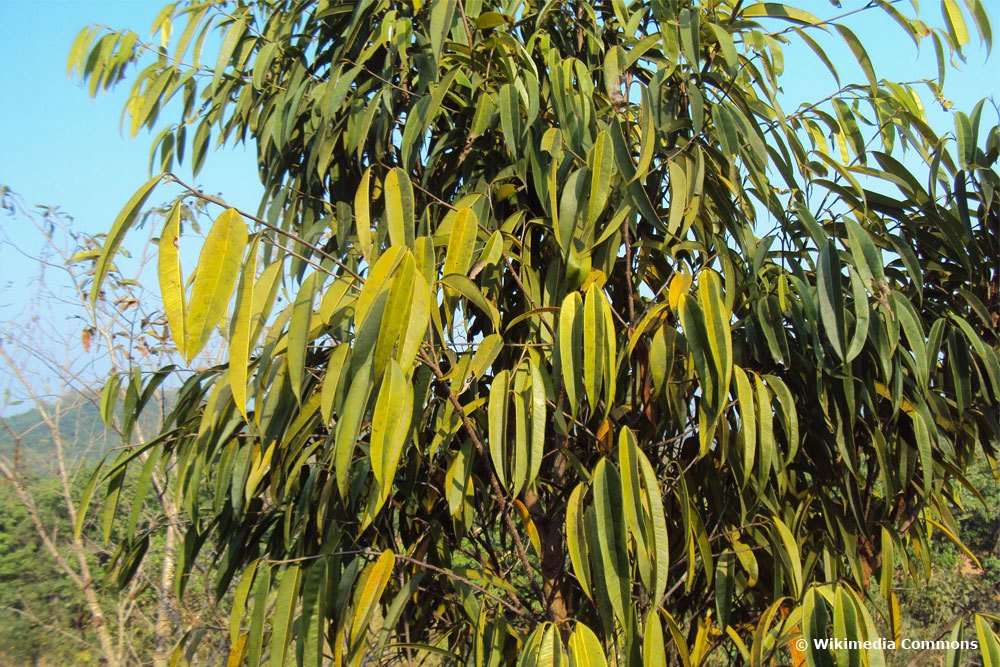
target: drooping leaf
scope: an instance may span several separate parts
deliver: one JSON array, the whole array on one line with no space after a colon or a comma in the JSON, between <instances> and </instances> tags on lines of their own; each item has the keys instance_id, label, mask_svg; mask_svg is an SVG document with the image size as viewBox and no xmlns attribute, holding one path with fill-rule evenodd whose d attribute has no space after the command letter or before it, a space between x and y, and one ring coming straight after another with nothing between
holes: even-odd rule
<instances>
[{"instance_id":1,"label":"drooping leaf","mask_svg":"<svg viewBox=\"0 0 1000 667\"><path fill-rule=\"evenodd\" d=\"M240 214L234 209L227 209L214 222L206 238L200 254L192 285L187 324L188 341L185 346L187 362L193 360L205 347L215 328L224 317L235 286L242 258L248 242L248 232Z\"/></svg>"}]
</instances>

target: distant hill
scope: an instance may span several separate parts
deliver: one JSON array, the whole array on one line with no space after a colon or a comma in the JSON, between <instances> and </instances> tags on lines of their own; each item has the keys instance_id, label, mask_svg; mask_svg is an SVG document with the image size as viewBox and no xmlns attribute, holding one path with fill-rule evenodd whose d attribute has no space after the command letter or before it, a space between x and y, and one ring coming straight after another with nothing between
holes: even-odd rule
<instances>
[{"instance_id":1,"label":"distant hill","mask_svg":"<svg viewBox=\"0 0 1000 667\"><path fill-rule=\"evenodd\" d=\"M60 402L61 408L58 413L58 432L63 445L63 454L69 467L95 461L110 448L121 444L118 434L106 427L95 404L81 397L65 398ZM18 468L40 473L50 472L55 462L55 445L51 428L45 422L37 409L32 409L2 419L5 424L0 423L0 455L17 461ZM151 410L139 422L147 431L152 429L156 419L155 410ZM51 415L56 415L55 404L46 405L46 411Z\"/></svg>"}]
</instances>

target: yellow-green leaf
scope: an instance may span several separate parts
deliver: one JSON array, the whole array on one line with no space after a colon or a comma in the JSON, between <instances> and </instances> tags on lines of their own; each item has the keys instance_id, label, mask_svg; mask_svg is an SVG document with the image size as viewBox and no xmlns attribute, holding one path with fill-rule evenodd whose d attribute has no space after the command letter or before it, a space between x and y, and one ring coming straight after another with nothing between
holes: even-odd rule
<instances>
[{"instance_id":1,"label":"yellow-green leaf","mask_svg":"<svg viewBox=\"0 0 1000 667\"><path fill-rule=\"evenodd\" d=\"M508 417L509 370L504 369L496 373L491 384L488 404L489 440L489 448L494 467L501 485L506 487L506 432Z\"/></svg>"},{"instance_id":2,"label":"yellow-green leaf","mask_svg":"<svg viewBox=\"0 0 1000 667\"><path fill-rule=\"evenodd\" d=\"M412 246L415 235L414 202L411 182L406 172L397 167L390 171L385 180L385 196L386 219L389 232L390 245L395 246Z\"/></svg>"},{"instance_id":3,"label":"yellow-green leaf","mask_svg":"<svg viewBox=\"0 0 1000 667\"><path fill-rule=\"evenodd\" d=\"M158 244L158 271L160 291L167 320L177 351L184 358L187 339L186 328L186 312L187 308L184 284L178 249L180 232L181 205L178 201L170 210Z\"/></svg>"},{"instance_id":4,"label":"yellow-green leaf","mask_svg":"<svg viewBox=\"0 0 1000 667\"><path fill-rule=\"evenodd\" d=\"M942 12L945 18L948 29L957 47L960 48L969 42L969 35L966 21L956 0L942 0Z\"/></svg>"},{"instance_id":5,"label":"yellow-green leaf","mask_svg":"<svg viewBox=\"0 0 1000 667\"><path fill-rule=\"evenodd\" d=\"M445 275L440 281L441 284L456 291L489 317L494 329L498 330L500 326L500 315L495 305L486 298L475 284L468 277L458 274Z\"/></svg>"},{"instance_id":6,"label":"yellow-green leaf","mask_svg":"<svg viewBox=\"0 0 1000 667\"><path fill-rule=\"evenodd\" d=\"M567 548L574 573L582 589L587 596L593 599L593 595L591 591L589 563L586 551L586 544L585 525L583 505L583 497L586 491L586 486L582 482L575 487L570 496L566 508L566 534Z\"/></svg>"},{"instance_id":7,"label":"yellow-green leaf","mask_svg":"<svg viewBox=\"0 0 1000 667\"><path fill-rule=\"evenodd\" d=\"M370 198L371 194L370 180L371 174L371 166L364 173L356 191L354 201L354 213L359 249L365 261L371 264L375 258L371 232Z\"/></svg>"},{"instance_id":8,"label":"yellow-green leaf","mask_svg":"<svg viewBox=\"0 0 1000 667\"><path fill-rule=\"evenodd\" d=\"M371 429L370 451L372 470L380 488L380 500L386 497L394 479L400 458L408 435L413 407L413 389L399 365L394 361L390 360L386 369L375 405Z\"/></svg>"},{"instance_id":9,"label":"yellow-green leaf","mask_svg":"<svg viewBox=\"0 0 1000 667\"><path fill-rule=\"evenodd\" d=\"M593 631L582 622L577 621L568 641L568 650L570 667L607 667L608 663L601 642Z\"/></svg>"},{"instance_id":10,"label":"yellow-green leaf","mask_svg":"<svg viewBox=\"0 0 1000 667\"><path fill-rule=\"evenodd\" d=\"M558 332L560 366L564 387L570 407L571 414L576 415L579 399L582 393L583 345L582 298L578 292L573 292L565 297L560 308Z\"/></svg>"},{"instance_id":11,"label":"yellow-green leaf","mask_svg":"<svg viewBox=\"0 0 1000 667\"><path fill-rule=\"evenodd\" d=\"M367 566L360 576L353 600L354 609L350 630L350 643L353 648L366 631L382 594L391 576L395 562L394 553L390 550L385 550L380 555L377 560Z\"/></svg>"},{"instance_id":12,"label":"yellow-green leaf","mask_svg":"<svg viewBox=\"0 0 1000 667\"><path fill-rule=\"evenodd\" d=\"M649 612L645 626L643 640L643 667L667 667L667 662L662 625L659 619L659 613L655 607Z\"/></svg>"},{"instance_id":13,"label":"yellow-green leaf","mask_svg":"<svg viewBox=\"0 0 1000 667\"><path fill-rule=\"evenodd\" d=\"M456 212L453 220L443 270L443 275L454 274L452 273L466 275L472 263L474 247L478 232L478 219L475 213L471 208L463 207Z\"/></svg>"},{"instance_id":14,"label":"yellow-green leaf","mask_svg":"<svg viewBox=\"0 0 1000 667\"><path fill-rule=\"evenodd\" d=\"M311 324L314 298L317 287L317 282L321 280L322 274L314 271L304 279L295 298L287 336L288 341L287 348L289 379L292 391L297 401L301 404L305 371L306 357L309 341L309 335Z\"/></svg>"},{"instance_id":15,"label":"yellow-green leaf","mask_svg":"<svg viewBox=\"0 0 1000 667\"><path fill-rule=\"evenodd\" d=\"M199 259L193 283L187 322L188 342L186 346L186 359L190 362L206 345L215 327L223 318L233 292L248 239L247 229L240 214L234 209L228 209L216 219L205 240Z\"/></svg>"}]
</instances>

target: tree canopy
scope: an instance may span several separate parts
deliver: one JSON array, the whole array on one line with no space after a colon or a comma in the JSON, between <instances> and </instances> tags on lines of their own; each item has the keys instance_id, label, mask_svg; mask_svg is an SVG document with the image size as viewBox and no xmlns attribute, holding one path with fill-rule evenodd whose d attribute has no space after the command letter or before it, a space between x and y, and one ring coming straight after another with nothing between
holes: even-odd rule
<instances>
[{"instance_id":1,"label":"tree canopy","mask_svg":"<svg viewBox=\"0 0 1000 667\"><path fill-rule=\"evenodd\" d=\"M127 79L132 86L123 121L131 133L157 131L152 163L158 172L125 206L92 261L94 302L130 227L161 182L183 188L160 234L158 277L171 338L190 365L218 329L227 342L228 362L205 369L138 369L107 384L106 411L123 401L126 423L171 371L183 380L161 434L106 461L83 497L103 494L107 527L127 479L140 488L156 466L168 479L188 521L177 590L203 565L231 606L232 664L380 664L423 657L466 664L578 665L731 662L885 663L880 647L856 653L796 646L793 639L898 637L897 577L928 577L930 533L962 543L951 509L971 463L985 459L996 470L1000 373L997 351L1000 135L995 107L954 112L954 130L929 126L920 91L948 106L939 86L974 34L990 46L991 25L981 0L942 0L944 27L926 25L901 2L779 4L728 0L574 1L212 0L167 5L148 43L133 32L86 28L71 48L70 67L95 93ZM213 146L236 141L254 146L266 194L257 213L235 210L170 173L175 163L200 168ZM916 43L935 50L939 66L934 78L908 83L885 80L849 22L865 12L886 14ZM826 98L782 110L783 48L805 44L840 87ZM194 275L182 271L192 199L223 206L204 239ZM978 641L987 664L1000 664L1000 645L988 615L965 616L954 632ZM157 527L131 525L113 564L127 580ZM860 80L841 77L831 52L853 55ZM194 629L176 657L207 631ZM141 452L154 462L132 471Z\"/></svg>"}]
</instances>

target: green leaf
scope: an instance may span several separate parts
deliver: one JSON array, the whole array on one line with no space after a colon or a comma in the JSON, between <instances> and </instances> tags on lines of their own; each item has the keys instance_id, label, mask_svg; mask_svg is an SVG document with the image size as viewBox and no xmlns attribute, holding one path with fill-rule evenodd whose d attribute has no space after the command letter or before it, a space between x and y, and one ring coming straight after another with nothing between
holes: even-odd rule
<instances>
[{"instance_id":1,"label":"green leaf","mask_svg":"<svg viewBox=\"0 0 1000 667\"><path fill-rule=\"evenodd\" d=\"M260 236L255 234L249 245L238 283L231 321L229 343L229 378L235 405L245 419L249 420L247 412L247 386L250 363L249 357L251 347L256 341L256 337L252 336L255 286Z\"/></svg>"},{"instance_id":2,"label":"green leaf","mask_svg":"<svg viewBox=\"0 0 1000 667\"><path fill-rule=\"evenodd\" d=\"M664 598L668 583L670 562L669 537L659 480L651 463L643 452L639 449L637 457L644 486L644 507L648 511L649 521L647 525L647 543L652 544L651 555L653 563L652 582L649 591L652 600L657 604Z\"/></svg>"},{"instance_id":3,"label":"green leaf","mask_svg":"<svg viewBox=\"0 0 1000 667\"><path fill-rule=\"evenodd\" d=\"M531 436L531 446L528 473L526 483L527 487L533 485L538 476L544 454L545 435L547 419L546 392L541 371L533 359L529 359L530 387L529 403Z\"/></svg>"},{"instance_id":4,"label":"green leaf","mask_svg":"<svg viewBox=\"0 0 1000 667\"><path fill-rule=\"evenodd\" d=\"M599 217L606 207L611 191L611 181L614 174L614 155L609 134L606 130L602 130L598 135L595 141L589 158L591 175L590 193L587 216L587 226L593 229Z\"/></svg>"},{"instance_id":5,"label":"green leaf","mask_svg":"<svg viewBox=\"0 0 1000 667\"><path fill-rule=\"evenodd\" d=\"M870 314L870 310L867 293L864 288L861 277L853 268L849 267L849 272L851 276L851 284L855 321L855 329L844 357L846 363L853 361L862 350L867 338Z\"/></svg>"},{"instance_id":6,"label":"green leaf","mask_svg":"<svg viewBox=\"0 0 1000 667\"><path fill-rule=\"evenodd\" d=\"M520 102L517 91L514 85L509 83L502 86L499 93L501 126L505 141L511 154L516 155L520 152L521 124Z\"/></svg>"},{"instance_id":7,"label":"green leaf","mask_svg":"<svg viewBox=\"0 0 1000 667\"><path fill-rule=\"evenodd\" d=\"M509 372L505 368L494 375L490 389L488 410L489 430L489 448L495 471L502 487L507 485L506 468L506 431L508 420L509 392Z\"/></svg>"},{"instance_id":8,"label":"green leaf","mask_svg":"<svg viewBox=\"0 0 1000 667\"><path fill-rule=\"evenodd\" d=\"M470 366L470 371L476 377L482 377L492 365L499 355L503 348L503 337L498 334L490 334L483 339L477 348Z\"/></svg>"},{"instance_id":9,"label":"green leaf","mask_svg":"<svg viewBox=\"0 0 1000 667\"><path fill-rule=\"evenodd\" d=\"M671 160L668 165L670 193L668 228L669 233L679 236L688 202L688 175L684 166L675 160Z\"/></svg>"},{"instance_id":10,"label":"green leaf","mask_svg":"<svg viewBox=\"0 0 1000 667\"><path fill-rule=\"evenodd\" d=\"M599 402L604 374L604 365L606 361L605 345L604 296L595 284L591 284L584 299L583 314L583 381L587 397L593 412Z\"/></svg>"},{"instance_id":11,"label":"green leaf","mask_svg":"<svg viewBox=\"0 0 1000 667\"><path fill-rule=\"evenodd\" d=\"M652 544L647 544L645 519L643 507L644 495L640 482L639 458L642 454L638 447L634 433L626 427L620 431L618 442L618 459L621 472L621 481L624 513L629 531L635 543L635 553L641 578L648 589L652 588Z\"/></svg>"},{"instance_id":12,"label":"green leaf","mask_svg":"<svg viewBox=\"0 0 1000 667\"><path fill-rule=\"evenodd\" d=\"M918 315L910 302L898 292L893 292L892 301L895 312L910 348L914 361L915 379L921 388L926 388L929 378L929 362L924 331Z\"/></svg>"},{"instance_id":13,"label":"green leaf","mask_svg":"<svg viewBox=\"0 0 1000 667\"><path fill-rule=\"evenodd\" d=\"M885 279L881 254L873 242L868 232L864 230L858 222L849 217L845 221L854 266L863 281L863 286L874 290L873 281L881 281Z\"/></svg>"},{"instance_id":14,"label":"green leaf","mask_svg":"<svg viewBox=\"0 0 1000 667\"><path fill-rule=\"evenodd\" d=\"M514 408L514 432L511 462L512 471L510 475L511 487L511 494L516 497L526 485L530 460L529 441L529 417L527 403L527 398L523 389L523 372L514 374L514 391L511 396Z\"/></svg>"},{"instance_id":15,"label":"green leaf","mask_svg":"<svg viewBox=\"0 0 1000 667\"><path fill-rule=\"evenodd\" d=\"M322 274L315 272L305 278L299 288L294 301L287 337L288 373L292 391L297 401L301 404L305 374L306 358L310 341L309 335L312 322L313 302L318 285L322 280Z\"/></svg>"},{"instance_id":16,"label":"green leaf","mask_svg":"<svg viewBox=\"0 0 1000 667\"><path fill-rule=\"evenodd\" d=\"M992 32L990 19L982 0L968 0L968 4L971 9L976 27L982 41L986 47L988 57L991 54L992 44Z\"/></svg>"},{"instance_id":17,"label":"green leaf","mask_svg":"<svg viewBox=\"0 0 1000 667\"><path fill-rule=\"evenodd\" d=\"M675 619L666 611L661 609L660 612L663 616L678 654L682 667L690 667L692 663L685 637Z\"/></svg>"},{"instance_id":18,"label":"green leaf","mask_svg":"<svg viewBox=\"0 0 1000 667\"><path fill-rule=\"evenodd\" d=\"M715 425L723 410L732 375L732 342L730 328L730 314L721 290L721 281L717 273L711 270L705 270L700 277L697 300L682 294L679 306L682 324L702 391L702 408L698 411L699 426L700 452L703 456L709 451L714 434Z\"/></svg>"},{"instance_id":19,"label":"green leaf","mask_svg":"<svg viewBox=\"0 0 1000 667\"><path fill-rule=\"evenodd\" d=\"M186 358L189 363L198 355L207 343L214 329L224 317L233 292L248 239L248 232L240 214L234 209L228 209L216 219L205 240L199 259L192 287L187 326L189 340L186 346Z\"/></svg>"},{"instance_id":20,"label":"green leaf","mask_svg":"<svg viewBox=\"0 0 1000 667\"><path fill-rule=\"evenodd\" d=\"M100 401L100 410L101 418L104 424L109 427L113 426L115 414L115 410L121 391L122 376L117 374L112 374L102 389Z\"/></svg>"},{"instance_id":21,"label":"green leaf","mask_svg":"<svg viewBox=\"0 0 1000 667\"><path fill-rule=\"evenodd\" d=\"M845 356L845 329L840 261L838 252L832 240L824 246L820 253L817 271L817 278L818 298L820 319L827 338L838 357L843 360Z\"/></svg>"},{"instance_id":22,"label":"green leaf","mask_svg":"<svg viewBox=\"0 0 1000 667\"><path fill-rule=\"evenodd\" d=\"M872 63L867 51L854 33L848 28L842 24L838 23L835 27L848 46L868 80L874 91L878 84L878 80L875 74Z\"/></svg>"},{"instance_id":23,"label":"green leaf","mask_svg":"<svg viewBox=\"0 0 1000 667\"><path fill-rule=\"evenodd\" d=\"M260 665L263 642L265 620L267 616L268 600L271 585L272 569L269 564L262 564L258 569L258 575L256 579L253 609L247 642L247 664L254 665Z\"/></svg>"},{"instance_id":24,"label":"green leaf","mask_svg":"<svg viewBox=\"0 0 1000 667\"><path fill-rule=\"evenodd\" d=\"M756 374L755 378L756 400L758 412L757 419L759 432L758 434L759 454L758 464L760 484L763 488L772 467L777 462L777 451L773 435L773 414L770 391L763 382L760 376Z\"/></svg>"},{"instance_id":25,"label":"green leaf","mask_svg":"<svg viewBox=\"0 0 1000 667\"><path fill-rule=\"evenodd\" d=\"M852 601L841 586L837 586L834 600L834 619L833 628L835 637L845 640L844 648L834 647L834 653L837 665L848 665L853 667L861 665L861 651L846 648L846 643L859 641L859 634L858 621Z\"/></svg>"},{"instance_id":26,"label":"green leaf","mask_svg":"<svg viewBox=\"0 0 1000 667\"><path fill-rule=\"evenodd\" d=\"M301 574L301 570L297 564L292 564L283 572L278 586L274 609L271 618L272 631L270 645L270 667L282 667L285 663L285 656L291 633Z\"/></svg>"},{"instance_id":27,"label":"green leaf","mask_svg":"<svg viewBox=\"0 0 1000 667\"><path fill-rule=\"evenodd\" d=\"M436 58L440 60L442 53L443 46L451 29L453 21L457 0L443 0L445 1L432 3L431 7L430 22L430 37L432 46L432 50Z\"/></svg>"},{"instance_id":28,"label":"green leaf","mask_svg":"<svg viewBox=\"0 0 1000 667\"><path fill-rule=\"evenodd\" d=\"M621 509L623 505L621 482L618 472L607 460L602 458L593 471L593 484L594 506L597 530L597 541L600 550L597 557L601 566L597 568L603 578L604 592L608 597L617 618L623 622L630 617L630 570L626 547L626 537L623 530Z\"/></svg>"},{"instance_id":29,"label":"green leaf","mask_svg":"<svg viewBox=\"0 0 1000 667\"><path fill-rule=\"evenodd\" d=\"M347 498L351 461L372 388L371 363L367 363L354 374L336 426L334 448L334 466L338 489L343 498Z\"/></svg>"},{"instance_id":30,"label":"green leaf","mask_svg":"<svg viewBox=\"0 0 1000 667\"><path fill-rule=\"evenodd\" d=\"M231 608L229 621L230 641L233 645L236 643L240 635L242 620L247 608L247 602L255 576L258 565L260 561L254 560L249 563L243 573L233 595L233 604Z\"/></svg>"},{"instance_id":31,"label":"green leaf","mask_svg":"<svg viewBox=\"0 0 1000 667\"><path fill-rule=\"evenodd\" d=\"M382 317L379 324L377 340L374 355L373 373L378 377L384 372L387 362L391 356L401 336L405 336L407 330L411 307L416 294L415 283L417 277L415 262L412 254L406 252L400 264L393 273Z\"/></svg>"},{"instance_id":32,"label":"green leaf","mask_svg":"<svg viewBox=\"0 0 1000 667\"><path fill-rule=\"evenodd\" d=\"M567 547L572 567L581 588L588 597L593 599L591 580L586 547L587 543L583 504L583 497L587 491L585 485L581 482L574 489L569 498L566 508L566 537Z\"/></svg>"},{"instance_id":33,"label":"green leaf","mask_svg":"<svg viewBox=\"0 0 1000 667\"><path fill-rule=\"evenodd\" d=\"M911 414L916 447L920 461L923 482L922 486L924 495L929 496L931 492L934 477L933 470L933 453L930 432L922 416L918 411Z\"/></svg>"},{"instance_id":34,"label":"green leaf","mask_svg":"<svg viewBox=\"0 0 1000 667\"><path fill-rule=\"evenodd\" d=\"M350 347L345 343L341 343L334 348L329 357L326 372L324 376L321 391L321 412L324 423L329 424L332 418L334 404L337 396Z\"/></svg>"},{"instance_id":35,"label":"green leaf","mask_svg":"<svg viewBox=\"0 0 1000 667\"><path fill-rule=\"evenodd\" d=\"M739 65L739 61L733 38L729 31L723 27L712 23L707 23L714 36L725 61L730 74L736 74Z\"/></svg>"},{"instance_id":36,"label":"green leaf","mask_svg":"<svg viewBox=\"0 0 1000 667\"><path fill-rule=\"evenodd\" d=\"M757 432L756 421L756 411L754 406L753 391L746 373L741 367L735 365L734 373L740 422L739 436L743 446L742 469L743 467L742 483L746 484L749 479L754 468L757 449L756 436Z\"/></svg>"},{"instance_id":37,"label":"green leaf","mask_svg":"<svg viewBox=\"0 0 1000 667\"><path fill-rule=\"evenodd\" d=\"M838 87L842 86L839 75L833 63L830 59L827 53L808 33L805 29L796 29L796 34L806 44L828 69L832 75Z\"/></svg>"},{"instance_id":38,"label":"green leaf","mask_svg":"<svg viewBox=\"0 0 1000 667\"><path fill-rule=\"evenodd\" d=\"M764 376L768 386L778 398L781 411L781 418L788 448L785 458L786 465L794 459L799 445L799 426L797 412L793 396L787 384L777 376L769 374Z\"/></svg>"},{"instance_id":39,"label":"green leaf","mask_svg":"<svg viewBox=\"0 0 1000 667\"><path fill-rule=\"evenodd\" d=\"M113 261L128 231L134 223L154 187L165 177L163 173L150 179L135 192L115 219L101 249L101 254L96 263L89 295L91 306L95 306L100 295L103 283L112 266Z\"/></svg>"},{"instance_id":40,"label":"green leaf","mask_svg":"<svg viewBox=\"0 0 1000 667\"><path fill-rule=\"evenodd\" d=\"M976 139L973 134L971 121L967 115L961 111L957 111L954 115L955 123L955 132L958 149L958 157L962 166L966 168L972 167L975 161Z\"/></svg>"},{"instance_id":41,"label":"green leaf","mask_svg":"<svg viewBox=\"0 0 1000 667\"><path fill-rule=\"evenodd\" d=\"M705 329L713 360L720 379L718 386L719 394L719 403L717 407L720 411L725 395L730 384L733 364L733 353L730 326L730 311L722 292L721 279L716 271L706 270L700 276L697 294L699 302L705 315Z\"/></svg>"},{"instance_id":42,"label":"green leaf","mask_svg":"<svg viewBox=\"0 0 1000 667\"><path fill-rule=\"evenodd\" d=\"M412 279L412 291L410 295L409 314L405 330L401 334L397 357L401 367L408 373L413 365L428 332L428 324L430 320L432 307L430 290L422 273L416 272Z\"/></svg>"},{"instance_id":43,"label":"green leaf","mask_svg":"<svg viewBox=\"0 0 1000 667\"><path fill-rule=\"evenodd\" d=\"M583 319L583 301L579 292L573 292L565 297L560 308L558 333L560 366L563 383L572 415L576 415L580 398L583 392Z\"/></svg>"},{"instance_id":44,"label":"green leaf","mask_svg":"<svg viewBox=\"0 0 1000 667\"><path fill-rule=\"evenodd\" d=\"M73 529L73 535L75 539L79 539L82 533L93 494L99 481L102 479L103 465L107 457L106 453L95 467L83 489L80 495L76 510L76 520Z\"/></svg>"},{"instance_id":45,"label":"green leaf","mask_svg":"<svg viewBox=\"0 0 1000 667\"><path fill-rule=\"evenodd\" d=\"M803 585L803 575L801 558L798 546L791 532L781 519L776 516L772 518L773 524L784 550L783 561L788 568L792 593L796 597L800 596Z\"/></svg>"},{"instance_id":46,"label":"green leaf","mask_svg":"<svg viewBox=\"0 0 1000 667\"><path fill-rule=\"evenodd\" d=\"M216 85L222 77L230 62L236 49L237 45L241 40L246 31L248 23L246 19L241 17L232 22L224 37L219 53L212 80L212 88Z\"/></svg>"},{"instance_id":47,"label":"green leaf","mask_svg":"<svg viewBox=\"0 0 1000 667\"><path fill-rule=\"evenodd\" d=\"M715 603L719 625L724 629L728 626L732 611L732 606L735 587L735 558L732 551L727 550L716 560L715 585Z\"/></svg>"},{"instance_id":48,"label":"green leaf","mask_svg":"<svg viewBox=\"0 0 1000 667\"><path fill-rule=\"evenodd\" d=\"M389 277L403 259L407 252L403 246L393 246L380 256L367 275L356 303L355 310L355 324L358 329L362 327L377 298L389 286Z\"/></svg>"},{"instance_id":49,"label":"green leaf","mask_svg":"<svg viewBox=\"0 0 1000 667\"><path fill-rule=\"evenodd\" d=\"M158 460L157 452L152 452L148 456L134 485L133 495L127 528L127 533L130 539L134 539L134 531L139 519L141 512L151 480L153 470Z\"/></svg>"},{"instance_id":50,"label":"green leaf","mask_svg":"<svg viewBox=\"0 0 1000 667\"><path fill-rule=\"evenodd\" d=\"M328 622L326 606L327 578L327 563L322 558L308 566L302 585L302 602L298 628L293 628L297 633L302 648L301 665L311 667L321 667L324 661L324 646L326 639L326 629Z\"/></svg>"}]
</instances>

